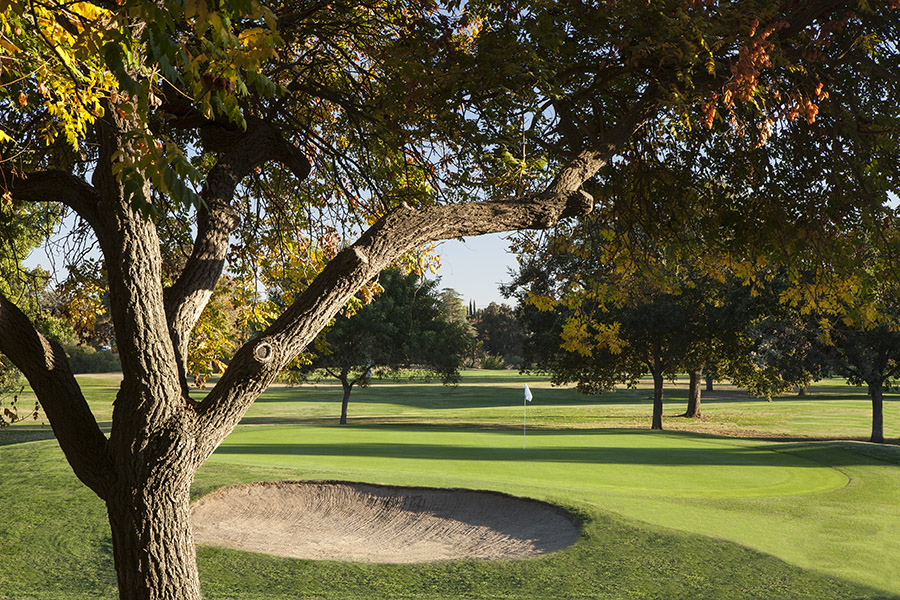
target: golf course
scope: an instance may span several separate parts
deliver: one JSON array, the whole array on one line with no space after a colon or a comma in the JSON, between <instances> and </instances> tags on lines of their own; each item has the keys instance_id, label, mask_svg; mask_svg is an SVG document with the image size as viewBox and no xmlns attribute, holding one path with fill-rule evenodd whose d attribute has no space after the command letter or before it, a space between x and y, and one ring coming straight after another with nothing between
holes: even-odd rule
<instances>
[{"instance_id":1,"label":"golf course","mask_svg":"<svg viewBox=\"0 0 900 600\"><path fill-rule=\"evenodd\" d=\"M334 385L274 386L257 401L240 425L198 472L192 489L195 501L230 485L280 481L334 481L431 488L480 490L543 501L564 509L581 528L574 545L530 559L468 560L376 564L362 561L302 560L205 545L197 547L202 590L209 599L350 598L643 598L876 599L900 598L900 497L900 447L866 443L869 404L864 390L830 379L813 385L808 396L758 400L724 384L703 396L703 419L683 419L686 379L668 385L664 432L649 430L649 383L597 396L580 395L538 377L506 371L466 371L459 386L383 381L352 394L349 425L336 425L341 390ZM0 429L0 599L114 599L117 590L104 504L74 477L48 427L39 420ZM78 376L101 426L107 426L118 379L114 374ZM885 396L885 432L893 442L900 432L897 394ZM526 382L535 396L526 411L521 392Z\"/></svg>"}]
</instances>

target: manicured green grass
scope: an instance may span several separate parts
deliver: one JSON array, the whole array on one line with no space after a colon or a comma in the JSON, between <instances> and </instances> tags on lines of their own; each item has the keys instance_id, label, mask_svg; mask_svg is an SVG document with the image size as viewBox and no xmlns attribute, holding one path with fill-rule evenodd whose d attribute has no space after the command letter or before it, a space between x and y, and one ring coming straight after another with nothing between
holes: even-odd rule
<instances>
[{"instance_id":1,"label":"manicured green grass","mask_svg":"<svg viewBox=\"0 0 900 600\"><path fill-rule=\"evenodd\" d=\"M197 475L196 496L223 485L260 480L337 479L396 484L492 489L551 501L571 509L583 522L583 538L570 549L543 558L501 562L464 561L410 566L301 561L206 547L198 551L204 595L218 598L900 598L900 545L895 540L900 524L900 449L849 441L820 442L831 426L840 438L863 438L868 434L867 401L861 390L830 381L818 385L811 397L759 402L723 386L722 398L703 401L706 417L699 422L676 417L684 408L685 382L671 391L665 425L694 431L650 432L647 388L588 397L513 373L474 372L457 389L435 385L378 383L368 390L355 391L350 404L351 426L334 426L341 393L333 386L278 387L267 393ZM0 599L113 598L115 585L103 505L74 479L54 441L8 444L46 434L39 423L0 431ZM91 406L108 419L117 377L89 377ZM522 449L522 384L528 382L536 397L528 409L528 432ZM804 442L721 437L710 433L812 438ZM888 428L899 429L895 395L887 406Z\"/></svg>"}]
</instances>

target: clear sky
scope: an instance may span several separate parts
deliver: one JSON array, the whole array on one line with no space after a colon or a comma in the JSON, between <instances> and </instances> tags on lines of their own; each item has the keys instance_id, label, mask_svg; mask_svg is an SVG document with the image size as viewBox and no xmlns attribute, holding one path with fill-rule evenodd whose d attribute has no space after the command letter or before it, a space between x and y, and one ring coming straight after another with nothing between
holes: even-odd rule
<instances>
[{"instance_id":1,"label":"clear sky","mask_svg":"<svg viewBox=\"0 0 900 600\"><path fill-rule=\"evenodd\" d=\"M460 294L467 305L470 300L474 300L478 308L485 307L491 302L514 304L515 300L504 299L499 292L498 286L511 280L508 270L517 266L515 255L509 252L507 238L510 234L494 234L467 238L462 242L453 240L444 242L438 247L442 265L437 274L441 278L439 286L443 288L452 288Z\"/></svg>"}]
</instances>

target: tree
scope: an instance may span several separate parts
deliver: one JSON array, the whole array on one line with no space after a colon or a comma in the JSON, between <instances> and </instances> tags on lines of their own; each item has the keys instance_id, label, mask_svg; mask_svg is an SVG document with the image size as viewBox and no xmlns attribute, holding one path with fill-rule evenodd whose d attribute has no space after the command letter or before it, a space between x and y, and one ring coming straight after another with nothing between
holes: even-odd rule
<instances>
[{"instance_id":1,"label":"tree","mask_svg":"<svg viewBox=\"0 0 900 600\"><path fill-rule=\"evenodd\" d=\"M709 341L707 329L699 318L697 289L675 293L654 293L632 297L627 304L601 305L582 299L576 308L561 303L554 308L555 322L550 339L535 339L548 335L542 331L535 337L534 333L546 327L538 309L532 308L524 310L527 331L533 333L526 340L530 365L550 372L555 384L575 382L578 390L587 393L599 393L610 390L617 384L635 386L640 378L648 372L653 376L653 405L651 429L662 429L664 380L686 366L698 371L695 365ZM699 415L699 400L695 399L694 409Z\"/></svg>"},{"instance_id":2,"label":"tree","mask_svg":"<svg viewBox=\"0 0 900 600\"><path fill-rule=\"evenodd\" d=\"M470 319L479 339L482 343L482 349L490 355L502 358L505 364L517 366L521 363L522 347L524 333L522 327L514 310L506 304L498 304L491 302L486 308L474 311Z\"/></svg>"},{"instance_id":3,"label":"tree","mask_svg":"<svg viewBox=\"0 0 900 600\"><path fill-rule=\"evenodd\" d=\"M445 319L450 322L457 323L467 323L466 315L467 310L460 294L452 288L445 288L439 291L440 306Z\"/></svg>"},{"instance_id":4,"label":"tree","mask_svg":"<svg viewBox=\"0 0 900 600\"><path fill-rule=\"evenodd\" d=\"M595 201L583 187L605 165L616 168L634 141L672 126L686 133L719 108L734 122L713 132L722 140L760 138L770 120L797 106L813 118L828 67L837 65L873 82L877 71L895 72L897 17L893 0L863 10L853 1L699 3L668 0L660 7L622 1L588 8L580 3L448 2L281 3L274 10L252 0L211 5L204 2L26 3L13 0L0 11L2 199L18 207L65 205L91 230L103 255L110 313L124 374L107 437L91 413L60 347L41 334L12 296L0 293L0 349L29 380L77 477L106 503L121 598L192 599L201 597L187 506L192 475L230 432L256 398L367 282L429 241L520 229L542 229L591 210ZM288 243L334 249L279 315L236 349L223 376L202 400L191 398L186 363L193 332L229 260L255 260ZM896 80L878 76L886 102Z\"/></svg>"},{"instance_id":5,"label":"tree","mask_svg":"<svg viewBox=\"0 0 900 600\"><path fill-rule=\"evenodd\" d=\"M438 292L436 281L422 280L414 273L405 275L393 268L381 272L378 280L383 290L372 302L363 306L352 315L338 314L333 324L326 328L310 346L309 359L299 370L304 377L314 376L320 369L341 382L343 393L340 423L346 424L349 399L353 386L366 387L374 376L400 376L403 369L411 370L406 374L415 378L439 377L443 383L456 383L459 379L459 368L471 337L466 324L449 321L443 311L443 295Z\"/></svg>"},{"instance_id":6,"label":"tree","mask_svg":"<svg viewBox=\"0 0 900 600\"><path fill-rule=\"evenodd\" d=\"M836 371L854 385L866 385L872 406L872 419L870 441L874 443L884 443L883 412L883 393L900 383L900 334L897 330L897 324L883 324L869 327L839 327L832 334L834 345L829 348L833 357L833 365Z\"/></svg>"}]
</instances>

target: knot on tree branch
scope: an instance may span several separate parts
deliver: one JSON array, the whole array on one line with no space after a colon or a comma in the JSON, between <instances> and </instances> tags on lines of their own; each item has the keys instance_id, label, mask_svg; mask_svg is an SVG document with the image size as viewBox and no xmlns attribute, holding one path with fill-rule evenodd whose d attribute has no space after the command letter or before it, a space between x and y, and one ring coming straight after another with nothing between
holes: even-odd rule
<instances>
[{"instance_id":1,"label":"knot on tree branch","mask_svg":"<svg viewBox=\"0 0 900 600\"><path fill-rule=\"evenodd\" d=\"M580 189L570 195L567 199L565 208L561 214L561 218L586 215L593 211L594 199L590 194Z\"/></svg>"},{"instance_id":2,"label":"knot on tree branch","mask_svg":"<svg viewBox=\"0 0 900 600\"><path fill-rule=\"evenodd\" d=\"M257 344L253 351L253 357L260 363L265 364L270 363L274 356L274 350L271 344L265 341L261 342L262 343Z\"/></svg>"}]
</instances>

